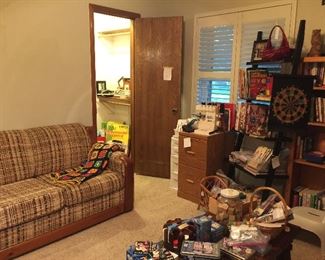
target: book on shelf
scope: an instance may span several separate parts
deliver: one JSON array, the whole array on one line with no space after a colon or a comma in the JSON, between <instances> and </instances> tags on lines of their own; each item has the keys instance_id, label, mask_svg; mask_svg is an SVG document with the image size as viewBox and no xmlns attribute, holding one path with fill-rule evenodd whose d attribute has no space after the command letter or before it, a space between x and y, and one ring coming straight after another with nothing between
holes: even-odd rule
<instances>
[{"instance_id":1,"label":"book on shelf","mask_svg":"<svg viewBox=\"0 0 325 260\"><path fill-rule=\"evenodd\" d=\"M239 71L238 98L243 99L255 99L261 101L265 101L269 102L271 99L272 87L273 81L273 77L269 75L266 69L248 69L246 70L241 68Z\"/></svg>"},{"instance_id":2,"label":"book on shelf","mask_svg":"<svg viewBox=\"0 0 325 260\"><path fill-rule=\"evenodd\" d=\"M267 89L267 85L268 71L264 69L247 69L247 79L248 93L248 97L252 99L256 99L256 98L259 94L260 96L267 95L266 91Z\"/></svg>"},{"instance_id":3,"label":"book on shelf","mask_svg":"<svg viewBox=\"0 0 325 260\"><path fill-rule=\"evenodd\" d=\"M238 103L236 109L236 115L235 130L238 131L243 132L245 131L246 119L246 112L248 104L245 102L240 102L242 103Z\"/></svg>"},{"instance_id":4,"label":"book on shelf","mask_svg":"<svg viewBox=\"0 0 325 260\"><path fill-rule=\"evenodd\" d=\"M246 120L245 132L250 135L257 136L266 136L268 132L267 127L268 115L268 111L269 107L264 105L250 104L249 103L246 112L247 113Z\"/></svg>"},{"instance_id":5,"label":"book on shelf","mask_svg":"<svg viewBox=\"0 0 325 260\"><path fill-rule=\"evenodd\" d=\"M304 154L312 150L313 148L313 144L314 142L312 137L310 136L297 136L295 152L295 158L298 159L302 159L304 155Z\"/></svg>"},{"instance_id":6,"label":"book on shelf","mask_svg":"<svg viewBox=\"0 0 325 260\"><path fill-rule=\"evenodd\" d=\"M325 98L321 97L312 97L311 102L311 106L309 120L310 121L312 122L325 123Z\"/></svg>"},{"instance_id":7,"label":"book on shelf","mask_svg":"<svg viewBox=\"0 0 325 260\"><path fill-rule=\"evenodd\" d=\"M243 99L247 99L248 97L248 90L247 85L246 70L241 68L239 70L239 88L238 86L239 91L238 94L239 98Z\"/></svg>"},{"instance_id":8,"label":"book on shelf","mask_svg":"<svg viewBox=\"0 0 325 260\"><path fill-rule=\"evenodd\" d=\"M262 137L267 136L268 132L267 125L269 107L265 105L242 102L237 105L236 117L235 130L245 133L252 136L258 137Z\"/></svg>"},{"instance_id":9,"label":"book on shelf","mask_svg":"<svg viewBox=\"0 0 325 260\"><path fill-rule=\"evenodd\" d=\"M236 116L235 111L236 105L233 103L227 103L225 104L224 105L225 124L228 131L233 130L235 127Z\"/></svg>"},{"instance_id":10,"label":"book on shelf","mask_svg":"<svg viewBox=\"0 0 325 260\"><path fill-rule=\"evenodd\" d=\"M317 190L318 189L312 189L302 186L298 186L294 188L293 193L293 207L300 206L309 207L321 210L325 210L325 206L324 202L325 198L325 189L321 189Z\"/></svg>"}]
</instances>

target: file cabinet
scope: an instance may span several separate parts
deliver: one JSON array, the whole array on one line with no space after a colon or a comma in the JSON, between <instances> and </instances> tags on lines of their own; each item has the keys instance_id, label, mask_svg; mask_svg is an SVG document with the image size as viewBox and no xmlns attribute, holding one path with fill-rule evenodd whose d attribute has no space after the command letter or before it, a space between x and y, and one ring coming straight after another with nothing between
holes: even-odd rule
<instances>
[{"instance_id":1,"label":"file cabinet","mask_svg":"<svg viewBox=\"0 0 325 260\"><path fill-rule=\"evenodd\" d=\"M210 135L200 135L193 133L179 132L179 151L178 186L178 196L189 200L198 203L200 199L200 182L203 177L215 174L216 171L223 168L224 156L225 137L224 133L217 133Z\"/></svg>"}]
</instances>

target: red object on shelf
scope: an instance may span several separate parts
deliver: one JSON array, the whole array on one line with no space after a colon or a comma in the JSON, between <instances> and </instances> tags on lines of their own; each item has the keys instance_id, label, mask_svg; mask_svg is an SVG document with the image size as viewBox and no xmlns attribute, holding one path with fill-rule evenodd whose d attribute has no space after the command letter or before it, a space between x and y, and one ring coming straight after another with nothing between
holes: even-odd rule
<instances>
[{"instance_id":1,"label":"red object on shelf","mask_svg":"<svg viewBox=\"0 0 325 260\"><path fill-rule=\"evenodd\" d=\"M97 136L97 142L101 143L105 143L106 142L106 138L103 136Z\"/></svg>"}]
</instances>

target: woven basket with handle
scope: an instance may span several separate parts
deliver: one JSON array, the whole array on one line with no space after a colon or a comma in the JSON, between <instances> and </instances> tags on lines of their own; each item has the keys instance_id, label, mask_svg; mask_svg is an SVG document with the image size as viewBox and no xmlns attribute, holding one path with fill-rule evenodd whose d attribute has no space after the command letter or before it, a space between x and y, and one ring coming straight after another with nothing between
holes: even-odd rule
<instances>
[{"instance_id":1,"label":"woven basket with handle","mask_svg":"<svg viewBox=\"0 0 325 260\"><path fill-rule=\"evenodd\" d=\"M263 187L256 188L253 193L250 199L250 205L249 212L251 217L253 217L253 210L254 212L253 205L253 200L254 196L256 196L258 192L267 190L272 192L277 195L277 196L281 201L283 205L283 207L285 218L283 221L274 223L264 223L254 222L253 220L253 224L259 228L262 232L266 234L270 234L272 238L276 237L279 233L283 231L283 230L288 231L290 230L288 224L288 218L289 214L286 201L284 199L280 193L276 190L274 188L261 186Z\"/></svg>"},{"instance_id":2,"label":"woven basket with handle","mask_svg":"<svg viewBox=\"0 0 325 260\"><path fill-rule=\"evenodd\" d=\"M202 207L206 210L208 211L209 199L209 197L213 197L213 195L211 191L211 189L215 186L222 188L227 188L228 186L227 181L218 176L209 176L202 178L200 184L201 191L200 196L200 201L198 207L199 210Z\"/></svg>"}]
</instances>

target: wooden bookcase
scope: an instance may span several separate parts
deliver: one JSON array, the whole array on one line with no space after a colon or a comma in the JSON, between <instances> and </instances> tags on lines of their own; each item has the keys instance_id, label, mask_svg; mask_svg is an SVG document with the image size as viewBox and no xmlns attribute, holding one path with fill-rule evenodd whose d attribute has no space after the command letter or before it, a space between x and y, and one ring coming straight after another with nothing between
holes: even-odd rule
<instances>
[{"instance_id":1,"label":"wooden bookcase","mask_svg":"<svg viewBox=\"0 0 325 260\"><path fill-rule=\"evenodd\" d=\"M295 140L295 146L293 150L292 172L289 178L287 188L287 195L290 199L291 205L293 202L293 189L298 186L302 186L311 189L320 190L325 188L325 163L320 164L307 161L301 158L301 151L299 157L298 144L298 136L303 135L309 137L313 140L312 144L309 148L312 150L320 151L325 153L325 113L322 122L316 116L316 111L311 110L315 114L310 116L310 121L307 126L307 128L300 133L298 132ZM313 89L313 98L324 98L325 101L325 86L324 82L325 72L325 56L320 57L306 57L303 61L303 71L305 75L314 75L316 80ZM318 72L312 72L313 68L323 68L323 74ZM325 112L325 102L322 108L324 112Z\"/></svg>"}]
</instances>

